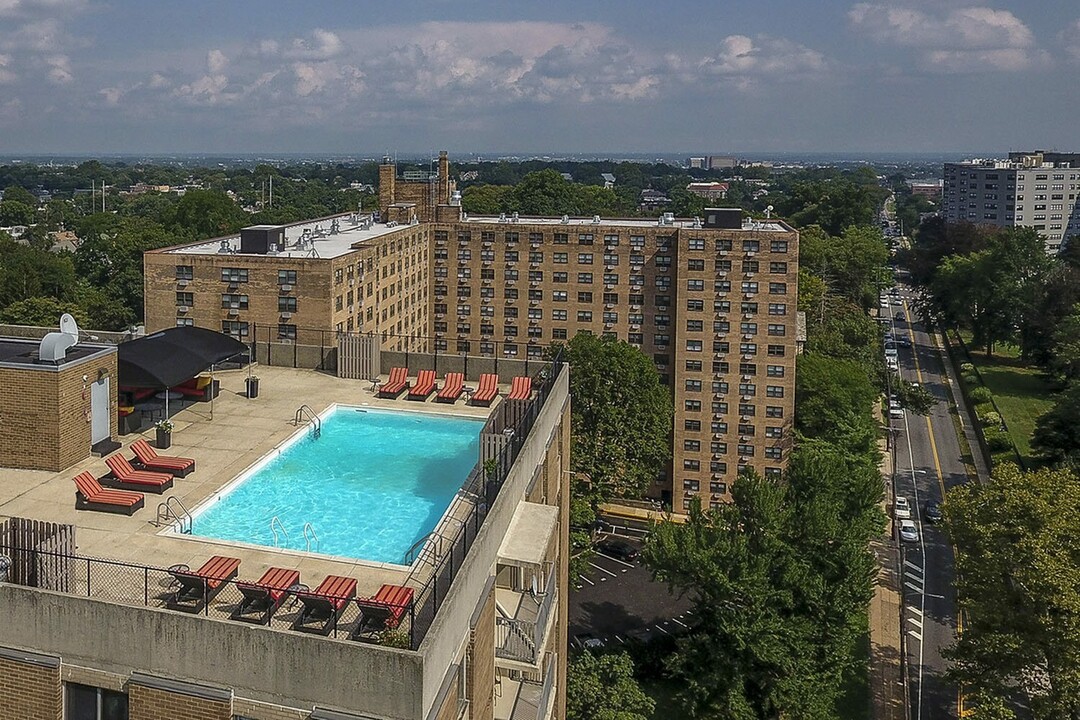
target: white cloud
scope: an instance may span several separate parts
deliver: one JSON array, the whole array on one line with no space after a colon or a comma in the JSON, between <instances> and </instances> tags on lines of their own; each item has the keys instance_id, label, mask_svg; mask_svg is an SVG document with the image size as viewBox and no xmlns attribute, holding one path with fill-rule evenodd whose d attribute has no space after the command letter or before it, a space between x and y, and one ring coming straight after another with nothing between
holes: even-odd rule
<instances>
[{"instance_id":1,"label":"white cloud","mask_svg":"<svg viewBox=\"0 0 1080 720\"><path fill-rule=\"evenodd\" d=\"M1062 32L1061 37L1066 52L1072 60L1080 62L1080 18L1072 23Z\"/></svg>"},{"instance_id":2,"label":"white cloud","mask_svg":"<svg viewBox=\"0 0 1080 720\"><path fill-rule=\"evenodd\" d=\"M826 70L827 63L823 54L819 52L785 39L759 35L755 39L742 35L732 35L722 39L717 52L701 60L699 66L705 74L713 76L725 76L748 80L764 77L793 78L817 74Z\"/></svg>"},{"instance_id":3,"label":"white cloud","mask_svg":"<svg viewBox=\"0 0 1080 720\"><path fill-rule=\"evenodd\" d=\"M338 55L342 52L344 45L339 36L331 31L316 28L308 37L294 39L285 52L285 56L291 59L316 60L324 60L332 58ZM269 50L277 51L277 43L272 43L261 47L264 51Z\"/></svg>"},{"instance_id":4,"label":"white cloud","mask_svg":"<svg viewBox=\"0 0 1080 720\"><path fill-rule=\"evenodd\" d=\"M14 71L10 69L12 63L11 56L2 54L0 54L0 84L9 84L15 82L17 78L17 76Z\"/></svg>"},{"instance_id":5,"label":"white cloud","mask_svg":"<svg viewBox=\"0 0 1080 720\"><path fill-rule=\"evenodd\" d=\"M1018 71L1047 63L1050 57L1037 47L1034 34L1026 24L1010 11L983 7L958 7L934 14L913 6L863 2L856 4L849 10L848 21L853 30L875 41L915 49L917 63L925 70L942 73L987 71L991 70Z\"/></svg>"},{"instance_id":6,"label":"white cloud","mask_svg":"<svg viewBox=\"0 0 1080 720\"><path fill-rule=\"evenodd\" d=\"M57 55L46 58L46 62L49 68L48 75L50 81L56 84L67 84L73 81L74 77L71 66L70 59L64 55Z\"/></svg>"},{"instance_id":7,"label":"white cloud","mask_svg":"<svg viewBox=\"0 0 1080 720\"><path fill-rule=\"evenodd\" d=\"M228 64L228 59L224 53L218 49L211 49L207 55L207 68L211 74L221 74Z\"/></svg>"},{"instance_id":8,"label":"white cloud","mask_svg":"<svg viewBox=\"0 0 1080 720\"><path fill-rule=\"evenodd\" d=\"M0 0L0 17L26 15L43 12L70 12L80 9L86 5L86 0Z\"/></svg>"}]
</instances>

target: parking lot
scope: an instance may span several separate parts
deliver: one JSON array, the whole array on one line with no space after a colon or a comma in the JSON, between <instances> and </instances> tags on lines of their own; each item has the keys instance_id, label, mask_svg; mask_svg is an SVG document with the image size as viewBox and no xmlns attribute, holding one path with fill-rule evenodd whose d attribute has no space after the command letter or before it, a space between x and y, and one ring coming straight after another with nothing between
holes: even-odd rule
<instances>
[{"instance_id":1,"label":"parking lot","mask_svg":"<svg viewBox=\"0 0 1080 720\"><path fill-rule=\"evenodd\" d=\"M650 572L637 560L624 560L598 550L591 560L589 572L583 579L580 587L571 592L569 611L569 635L572 643L593 647L625 643L631 640L648 641L657 636L677 634L691 624L691 600L670 594L665 584L652 581ZM619 535L620 539L636 548L640 548L640 539Z\"/></svg>"}]
</instances>

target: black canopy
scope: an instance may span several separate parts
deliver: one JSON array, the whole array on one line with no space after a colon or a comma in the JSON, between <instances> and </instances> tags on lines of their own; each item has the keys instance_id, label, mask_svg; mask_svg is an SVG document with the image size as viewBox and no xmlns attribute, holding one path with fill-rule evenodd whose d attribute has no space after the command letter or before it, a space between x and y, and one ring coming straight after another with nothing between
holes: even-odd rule
<instances>
[{"instance_id":1,"label":"black canopy","mask_svg":"<svg viewBox=\"0 0 1080 720\"><path fill-rule=\"evenodd\" d=\"M248 346L230 336L204 328L189 326L172 328L138 339L122 343L118 347L118 364L119 386L127 387L165 389L179 384L195 376L212 365L248 352Z\"/></svg>"}]
</instances>

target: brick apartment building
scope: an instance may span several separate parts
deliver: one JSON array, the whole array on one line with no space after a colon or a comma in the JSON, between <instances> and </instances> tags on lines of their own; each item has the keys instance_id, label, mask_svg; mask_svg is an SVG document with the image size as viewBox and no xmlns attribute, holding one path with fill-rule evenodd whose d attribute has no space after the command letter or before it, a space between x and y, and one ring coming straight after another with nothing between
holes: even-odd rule
<instances>
[{"instance_id":1,"label":"brick apartment building","mask_svg":"<svg viewBox=\"0 0 1080 720\"><path fill-rule=\"evenodd\" d=\"M386 349L539 360L550 343L568 340L578 333L611 334L639 348L653 360L672 393L675 408L672 467L652 491L681 512L696 494L707 505L727 500L731 483L743 468L774 474L783 469L792 443L795 360L799 346L797 314L798 233L779 220L745 222L740 211L709 210L703 219L606 219L602 218L474 217L463 212L443 152L436 173L418 180L401 178L389 160L380 167L379 221L349 214L277 228L254 228L234 236L145 253L147 330L152 331L185 323L221 330L251 342L256 328L283 343L311 344L311 332L379 334Z\"/></svg>"}]
</instances>

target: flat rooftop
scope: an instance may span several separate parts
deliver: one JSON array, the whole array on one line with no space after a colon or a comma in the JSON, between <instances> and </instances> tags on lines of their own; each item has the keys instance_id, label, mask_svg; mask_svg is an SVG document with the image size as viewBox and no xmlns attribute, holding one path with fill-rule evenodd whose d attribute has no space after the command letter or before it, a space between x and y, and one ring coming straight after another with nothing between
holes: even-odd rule
<instances>
[{"instance_id":1,"label":"flat rooftop","mask_svg":"<svg viewBox=\"0 0 1080 720\"><path fill-rule=\"evenodd\" d=\"M335 403L377 408L487 418L501 400L489 408L468 406L461 400L454 404L376 398L370 381L343 379L310 370L259 366L260 396L252 400L245 397L245 371L237 370L216 373L221 389L212 410L209 402L188 403L171 417L174 426L172 447L161 454L194 458L197 469L186 477L176 477L172 488L161 495L145 493L145 506L131 516L75 509L74 475L85 470L100 478L108 471L103 459L92 457L60 473L13 469L0 471L0 517L20 517L76 526L77 555L163 569L180 564L196 569L214 555L240 558L239 578L256 580L270 567L300 570L302 582L314 588L327 574L356 578L358 596L373 596L384 583L421 588L431 574L431 563L419 562L406 566L335 557L308 552L242 544L173 532L170 522L159 522L156 508L167 496L175 496L191 511L299 430L292 422L301 399L319 414ZM142 573L129 573L135 580L122 585L123 572L116 570L117 582L107 587L72 588L73 592L138 605L145 604ZM472 507L473 497L461 491L435 529L449 538ZM152 424L145 433L121 436L124 457L134 456L128 445L142 436L154 444ZM210 614L227 618L228 593L221 594L223 614L212 609ZM157 572L165 588L166 573ZM283 613L282 623L293 617Z\"/></svg>"},{"instance_id":2,"label":"flat rooftop","mask_svg":"<svg viewBox=\"0 0 1080 720\"><path fill-rule=\"evenodd\" d=\"M0 365L17 366L29 366L45 368L55 368L74 363L104 352L115 352L115 346L104 345L89 343L80 343L67 349L65 357L62 361L56 363L49 361L41 362L38 358L38 353L40 341L12 338L0 338Z\"/></svg>"},{"instance_id":3,"label":"flat rooftop","mask_svg":"<svg viewBox=\"0 0 1080 720\"><path fill-rule=\"evenodd\" d=\"M601 218L599 222L590 217L543 217L521 216L515 221L510 215L504 218L499 216L469 216L461 221L466 224L499 225L538 225L572 227L579 231L589 227L602 231L605 227L638 228L643 229L661 227L680 229L708 229L699 224L693 219L676 219L671 222L662 224L657 219L617 218ZM791 233L794 230L778 220L755 220L745 219L740 231Z\"/></svg>"},{"instance_id":4,"label":"flat rooftop","mask_svg":"<svg viewBox=\"0 0 1080 720\"><path fill-rule=\"evenodd\" d=\"M367 215L359 216L347 214L285 226L285 249L269 254L240 253L240 234L216 238L197 243L166 249L164 253L214 255L235 255L298 258L334 258L356 250L366 242L409 226L398 223L373 223ZM338 223L336 232L332 230L335 219Z\"/></svg>"}]
</instances>

